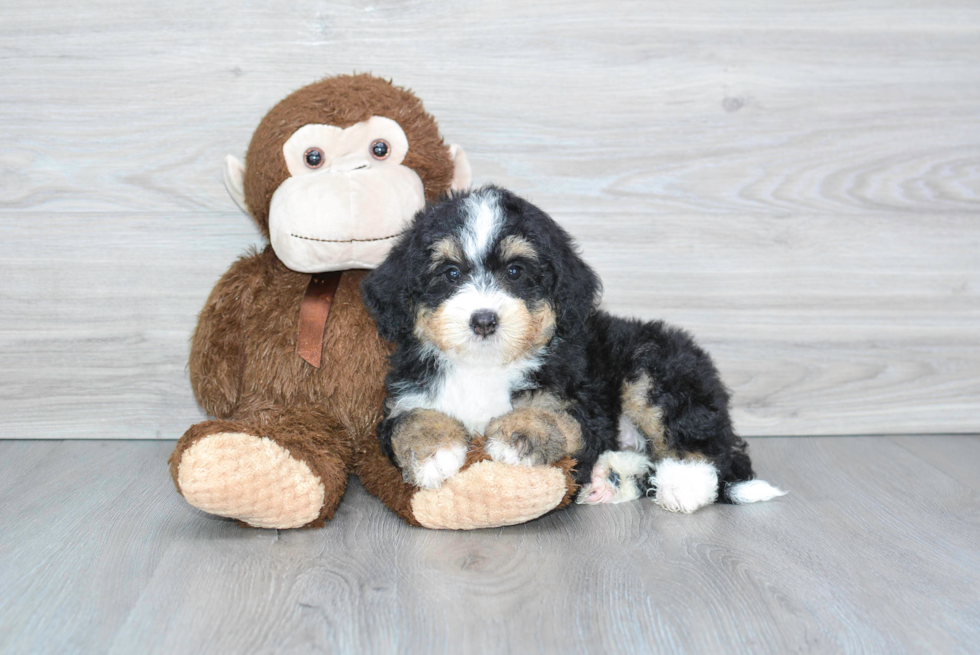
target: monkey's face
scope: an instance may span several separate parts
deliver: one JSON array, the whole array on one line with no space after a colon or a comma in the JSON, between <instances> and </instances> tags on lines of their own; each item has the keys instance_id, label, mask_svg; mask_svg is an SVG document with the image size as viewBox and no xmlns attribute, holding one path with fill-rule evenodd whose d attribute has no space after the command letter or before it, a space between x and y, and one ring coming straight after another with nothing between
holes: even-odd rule
<instances>
[{"instance_id":1,"label":"monkey's face","mask_svg":"<svg viewBox=\"0 0 980 655\"><path fill-rule=\"evenodd\" d=\"M443 142L434 118L426 112L419 99L408 90L369 74L331 76L292 92L269 111L254 132L246 155L247 167L231 155L225 158L225 184L234 201L253 218L284 265L298 272L311 273L378 266L416 211L448 191L468 188L471 178L469 164L461 147Z\"/></svg>"},{"instance_id":2,"label":"monkey's face","mask_svg":"<svg viewBox=\"0 0 980 655\"><path fill-rule=\"evenodd\" d=\"M292 270L309 273L356 268L373 268L383 260L394 241L417 211L426 205L423 184L418 174L402 164L410 147L404 131L395 120L375 116L344 129L332 125L308 124L297 130L283 145L283 155L290 175L273 194L269 212L270 241L277 256Z\"/></svg>"}]
</instances>

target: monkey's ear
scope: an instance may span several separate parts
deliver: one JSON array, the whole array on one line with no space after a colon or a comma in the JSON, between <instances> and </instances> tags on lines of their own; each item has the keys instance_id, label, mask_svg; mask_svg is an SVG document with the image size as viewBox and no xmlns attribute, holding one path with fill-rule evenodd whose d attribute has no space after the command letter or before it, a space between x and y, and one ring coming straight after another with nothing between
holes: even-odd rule
<instances>
[{"instance_id":1,"label":"monkey's ear","mask_svg":"<svg viewBox=\"0 0 980 655\"><path fill-rule=\"evenodd\" d=\"M472 171L466 155L462 147L457 144L450 144L449 148L450 156L454 164L454 172L452 181L450 187L452 191L460 191L469 188L472 182Z\"/></svg>"},{"instance_id":2,"label":"monkey's ear","mask_svg":"<svg viewBox=\"0 0 980 655\"><path fill-rule=\"evenodd\" d=\"M361 282L361 293L364 304L375 323L380 336L390 342L401 341L412 332L414 325L411 317L412 297L411 290L413 278L411 258L408 253L408 239L404 237L392 249L384 262L368 274Z\"/></svg>"},{"instance_id":3,"label":"monkey's ear","mask_svg":"<svg viewBox=\"0 0 980 655\"><path fill-rule=\"evenodd\" d=\"M225 188L233 200L240 209L247 214L250 214L245 201L244 190L244 176L245 168L244 164L232 155L227 155L225 159L224 174L224 180Z\"/></svg>"}]
</instances>

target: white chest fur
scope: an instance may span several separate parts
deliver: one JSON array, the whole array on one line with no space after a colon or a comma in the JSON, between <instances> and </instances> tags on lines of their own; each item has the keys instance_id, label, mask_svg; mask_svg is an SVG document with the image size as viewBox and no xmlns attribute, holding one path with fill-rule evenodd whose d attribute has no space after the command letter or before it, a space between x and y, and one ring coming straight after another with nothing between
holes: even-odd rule
<instances>
[{"instance_id":1,"label":"white chest fur","mask_svg":"<svg viewBox=\"0 0 980 655\"><path fill-rule=\"evenodd\" d=\"M472 432L482 434L490 420L512 410L511 395L514 391L526 388L527 373L538 365L536 360L526 360L503 366L491 366L455 363L447 368L440 383L426 403L429 407L459 419Z\"/></svg>"}]
</instances>

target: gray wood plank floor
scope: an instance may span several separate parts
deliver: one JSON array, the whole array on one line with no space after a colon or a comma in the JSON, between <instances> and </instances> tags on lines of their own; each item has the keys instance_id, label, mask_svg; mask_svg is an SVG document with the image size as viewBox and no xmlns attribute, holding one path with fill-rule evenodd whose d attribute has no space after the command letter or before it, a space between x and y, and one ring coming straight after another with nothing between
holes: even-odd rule
<instances>
[{"instance_id":1,"label":"gray wood plank floor","mask_svg":"<svg viewBox=\"0 0 980 655\"><path fill-rule=\"evenodd\" d=\"M103 652L215 653L219 652L444 653L469 652L968 653L980 642L980 482L980 436L777 438L750 440L759 475L792 491L774 502L742 507L714 506L690 516L668 514L645 500L619 506L571 508L519 527L469 533L428 531L404 526L354 480L335 519L324 530L279 532L248 529L195 512L178 498L164 465L171 441L1 441L0 452L0 651L6 653Z\"/></svg>"}]
</instances>

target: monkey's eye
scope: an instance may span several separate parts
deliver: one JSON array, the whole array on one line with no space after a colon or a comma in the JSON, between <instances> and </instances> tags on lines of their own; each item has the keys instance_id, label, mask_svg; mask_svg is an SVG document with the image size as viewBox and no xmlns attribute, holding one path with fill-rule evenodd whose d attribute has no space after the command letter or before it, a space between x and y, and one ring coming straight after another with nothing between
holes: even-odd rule
<instances>
[{"instance_id":1,"label":"monkey's eye","mask_svg":"<svg viewBox=\"0 0 980 655\"><path fill-rule=\"evenodd\" d=\"M506 274L507 279L514 281L518 280L522 276L524 272L523 268L519 265L515 264L511 264L507 269Z\"/></svg>"},{"instance_id":2,"label":"monkey's eye","mask_svg":"<svg viewBox=\"0 0 980 655\"><path fill-rule=\"evenodd\" d=\"M371 143L371 153L374 158L380 160L386 159L391 154L391 148L389 143L381 138Z\"/></svg>"},{"instance_id":3,"label":"monkey's eye","mask_svg":"<svg viewBox=\"0 0 980 655\"><path fill-rule=\"evenodd\" d=\"M323 153L319 148L313 147L306 150L304 154L304 161L307 167L311 169L316 169L323 165L324 158Z\"/></svg>"},{"instance_id":4,"label":"monkey's eye","mask_svg":"<svg viewBox=\"0 0 980 655\"><path fill-rule=\"evenodd\" d=\"M449 281L454 283L459 281L462 275L459 268L455 266L450 266L445 270L444 274Z\"/></svg>"}]
</instances>

